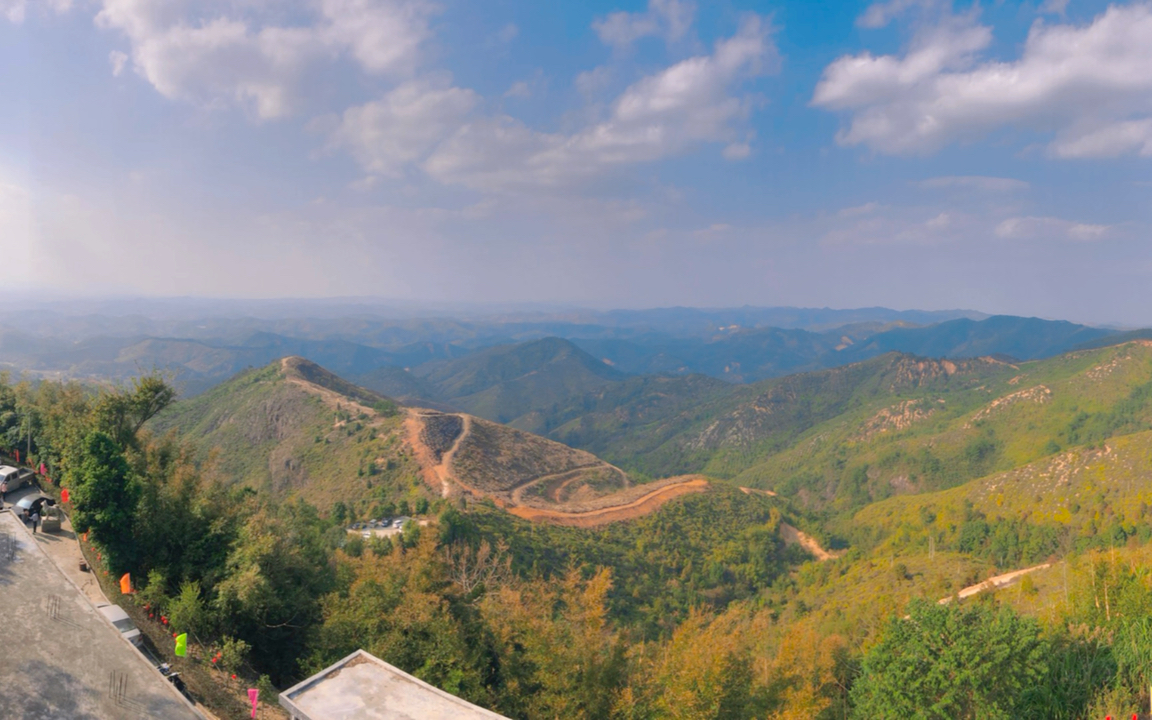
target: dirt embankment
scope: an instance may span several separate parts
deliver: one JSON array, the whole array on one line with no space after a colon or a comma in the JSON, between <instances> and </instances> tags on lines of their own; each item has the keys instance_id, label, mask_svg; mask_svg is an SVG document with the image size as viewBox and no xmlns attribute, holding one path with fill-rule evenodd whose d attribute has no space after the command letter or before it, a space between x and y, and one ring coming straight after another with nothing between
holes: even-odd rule
<instances>
[{"instance_id":1,"label":"dirt embankment","mask_svg":"<svg viewBox=\"0 0 1152 720\"><path fill-rule=\"evenodd\" d=\"M843 555L843 551L831 552L824 549L815 538L786 523L780 523L780 538L788 545L798 545L821 562L837 558Z\"/></svg>"},{"instance_id":2,"label":"dirt embankment","mask_svg":"<svg viewBox=\"0 0 1152 720\"><path fill-rule=\"evenodd\" d=\"M709 484L707 480L699 476L687 476L683 478L671 478L669 483L648 492L637 499L626 503L585 512L566 512L521 506L509 508L509 512L519 517L533 521L545 521L561 525L586 528L594 527L614 522L635 519L653 512L672 499L688 494L707 491ZM636 486L632 491L646 486Z\"/></svg>"}]
</instances>

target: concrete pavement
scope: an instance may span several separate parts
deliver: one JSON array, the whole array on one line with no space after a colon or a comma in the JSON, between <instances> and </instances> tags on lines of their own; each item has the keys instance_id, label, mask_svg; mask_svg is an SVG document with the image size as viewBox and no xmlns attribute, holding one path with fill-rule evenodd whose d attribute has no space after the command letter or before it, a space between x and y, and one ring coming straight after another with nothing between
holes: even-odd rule
<instances>
[{"instance_id":1,"label":"concrete pavement","mask_svg":"<svg viewBox=\"0 0 1152 720\"><path fill-rule=\"evenodd\" d=\"M11 512L0 512L0 605L6 622L0 623L0 716L14 720L126 720L153 718L168 720L202 720L202 716L194 710L136 649L121 638L117 630L95 611L88 597L66 578L47 555L47 549L74 543L64 537L34 537Z\"/></svg>"}]
</instances>

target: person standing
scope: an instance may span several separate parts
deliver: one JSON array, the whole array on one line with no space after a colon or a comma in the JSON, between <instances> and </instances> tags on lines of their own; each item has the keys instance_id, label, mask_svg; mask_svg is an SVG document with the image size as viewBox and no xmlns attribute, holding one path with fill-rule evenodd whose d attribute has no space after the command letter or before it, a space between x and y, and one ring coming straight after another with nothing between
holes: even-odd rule
<instances>
[{"instance_id":1,"label":"person standing","mask_svg":"<svg viewBox=\"0 0 1152 720\"><path fill-rule=\"evenodd\" d=\"M30 518L32 525L32 530L33 534L37 534L37 528L40 520L40 516L38 511L33 511Z\"/></svg>"}]
</instances>

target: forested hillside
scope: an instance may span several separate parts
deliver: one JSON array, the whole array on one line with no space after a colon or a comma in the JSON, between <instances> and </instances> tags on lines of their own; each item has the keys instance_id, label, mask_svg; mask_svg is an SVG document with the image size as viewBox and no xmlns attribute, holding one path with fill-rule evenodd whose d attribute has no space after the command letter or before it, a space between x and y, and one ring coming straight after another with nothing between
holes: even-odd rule
<instances>
[{"instance_id":1,"label":"forested hillside","mask_svg":"<svg viewBox=\"0 0 1152 720\"><path fill-rule=\"evenodd\" d=\"M605 379L551 434L604 459L462 414L404 408L304 361L290 360L249 372L196 399L178 401L158 377L95 392L70 383L0 384L0 429L10 445L31 421L35 452L74 493L74 522L89 531L112 569L148 578L141 596L213 643L242 643L251 668L283 686L360 646L449 691L515 718L1013 717L1068 718L1127 717L1149 703L1146 641L1152 639L1152 517L1152 343L1139 341L1026 362L995 358L950 360L889 353L860 363L736 387L704 376ZM590 489L609 480L605 459L627 472L610 482L640 483L690 469L705 474L706 487L615 522L582 529L514 516L518 488L544 477L542 501L556 502L578 469ZM350 520L415 513L401 534L367 540L344 530ZM482 384L499 372L480 362L471 373Z\"/></svg>"}]
</instances>

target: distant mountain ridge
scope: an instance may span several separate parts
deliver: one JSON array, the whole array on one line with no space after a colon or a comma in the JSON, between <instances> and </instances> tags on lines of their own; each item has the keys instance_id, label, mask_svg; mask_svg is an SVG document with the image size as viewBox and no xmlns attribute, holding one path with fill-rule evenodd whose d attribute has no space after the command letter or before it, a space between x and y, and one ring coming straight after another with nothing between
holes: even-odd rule
<instances>
[{"instance_id":1,"label":"distant mountain ridge","mask_svg":"<svg viewBox=\"0 0 1152 720\"><path fill-rule=\"evenodd\" d=\"M156 368L173 374L184 395L195 395L247 367L258 367L285 355L299 355L400 399L471 410L480 416L540 432L550 428L558 408L625 375L705 375L738 384L854 363L889 352L907 352L928 357L1004 356L1025 360L1152 334L1151 330L1122 333L1065 322L1007 316L986 317L969 311L919 312L874 308L854 310L779 308L692 309L669 308L658 310L521 314L478 320L421 318L391 321L370 316L296 319L212 318L163 322L136 316L120 319L101 316L60 318L45 312L33 315L45 324L33 333L29 317L21 316L17 327L0 327L0 368L57 376L117 380ZM163 329L187 334L183 336L138 334ZM768 320L796 327L760 326ZM103 334L83 337L85 326ZM0 313L0 321L13 320L16 315ZM828 331L822 327L851 320Z\"/></svg>"}]
</instances>

